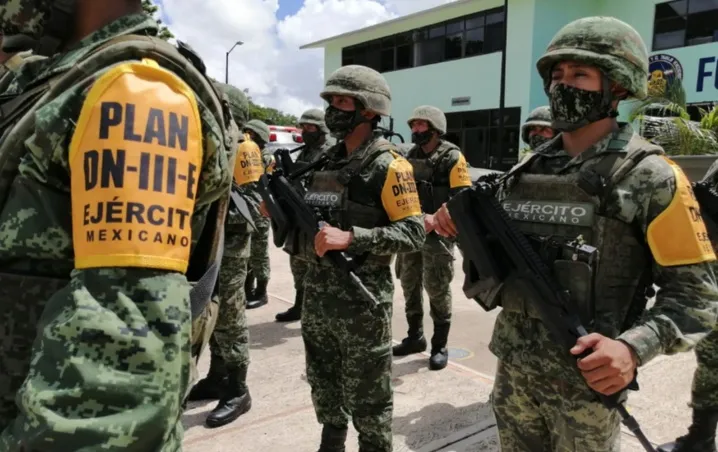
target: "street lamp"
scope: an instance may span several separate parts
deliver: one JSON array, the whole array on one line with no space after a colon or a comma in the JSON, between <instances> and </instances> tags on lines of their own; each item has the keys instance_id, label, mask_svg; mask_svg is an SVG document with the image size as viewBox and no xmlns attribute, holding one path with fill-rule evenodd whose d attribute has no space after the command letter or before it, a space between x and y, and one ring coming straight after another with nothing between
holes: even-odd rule
<instances>
[{"instance_id":1,"label":"street lamp","mask_svg":"<svg viewBox=\"0 0 718 452\"><path fill-rule=\"evenodd\" d=\"M226 53L225 75L225 84L228 84L228 73L229 55L236 46L241 45L244 43L241 41L237 41Z\"/></svg>"}]
</instances>

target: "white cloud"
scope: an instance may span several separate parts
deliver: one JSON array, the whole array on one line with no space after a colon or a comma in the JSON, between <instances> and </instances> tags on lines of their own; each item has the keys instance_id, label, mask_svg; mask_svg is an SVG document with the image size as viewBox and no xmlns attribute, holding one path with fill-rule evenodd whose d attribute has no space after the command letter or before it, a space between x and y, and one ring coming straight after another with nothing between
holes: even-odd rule
<instances>
[{"instance_id":1,"label":"white cloud","mask_svg":"<svg viewBox=\"0 0 718 452\"><path fill-rule=\"evenodd\" d=\"M203 0L198 10L198 0L163 0L163 14L170 19L170 28L177 38L190 44L203 58L211 76L223 82L225 77L225 53L238 40L244 43L233 50L229 57L229 82L242 89L246 88L256 103L299 116L307 108L323 106L319 94L323 84L323 49L299 50L301 45L385 21L392 18L453 1L449 0L305 0L300 10L280 21L275 17L279 8L278 0Z\"/></svg>"}]
</instances>

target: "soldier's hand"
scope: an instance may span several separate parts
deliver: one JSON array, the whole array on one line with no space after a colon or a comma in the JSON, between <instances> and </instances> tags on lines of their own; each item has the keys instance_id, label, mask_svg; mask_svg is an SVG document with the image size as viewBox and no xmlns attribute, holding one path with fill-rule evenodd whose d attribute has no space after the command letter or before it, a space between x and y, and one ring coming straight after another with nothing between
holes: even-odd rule
<instances>
[{"instance_id":1,"label":"soldier's hand","mask_svg":"<svg viewBox=\"0 0 718 452\"><path fill-rule=\"evenodd\" d=\"M571 350L571 354L578 355L592 348L592 353L578 361L578 366L584 378L592 389L607 396L618 392L630 384L634 379L638 361L634 352L630 346L621 341L611 339L597 333L593 333L579 338L576 344Z\"/></svg>"},{"instance_id":2,"label":"soldier's hand","mask_svg":"<svg viewBox=\"0 0 718 452\"><path fill-rule=\"evenodd\" d=\"M446 204L445 202L433 216L434 222L434 230L440 235L446 237L454 237L458 234L454 223L447 208Z\"/></svg>"},{"instance_id":3,"label":"soldier's hand","mask_svg":"<svg viewBox=\"0 0 718 452\"><path fill-rule=\"evenodd\" d=\"M428 234L436 229L436 221L434 215L432 215L428 214L424 216L424 220L425 232Z\"/></svg>"},{"instance_id":4,"label":"soldier's hand","mask_svg":"<svg viewBox=\"0 0 718 452\"><path fill-rule=\"evenodd\" d=\"M352 231L345 231L325 224L316 235L314 245L318 256L322 258L327 251L336 250L346 250L352 242L353 236Z\"/></svg>"},{"instance_id":5,"label":"soldier's hand","mask_svg":"<svg viewBox=\"0 0 718 452\"><path fill-rule=\"evenodd\" d=\"M266 205L264 201L261 201L259 207L259 211L261 215L268 218L270 217L270 213L269 212L266 208Z\"/></svg>"}]
</instances>

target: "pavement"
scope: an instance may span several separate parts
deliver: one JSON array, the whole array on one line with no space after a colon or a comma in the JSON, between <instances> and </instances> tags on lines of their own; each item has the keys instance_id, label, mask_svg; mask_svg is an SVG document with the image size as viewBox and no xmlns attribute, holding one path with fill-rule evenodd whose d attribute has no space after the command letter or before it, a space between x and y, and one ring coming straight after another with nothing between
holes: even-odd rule
<instances>
[{"instance_id":1,"label":"pavement","mask_svg":"<svg viewBox=\"0 0 718 452\"><path fill-rule=\"evenodd\" d=\"M487 312L462 294L461 258L457 251L456 274L452 286L454 304L452 326L449 339L450 360L449 367L437 372L428 370L428 353L393 360L394 404L394 452L472 452L500 450L489 398L496 368L496 358L487 350L497 311ZM217 429L207 429L202 423L216 403L192 403L184 416L185 433L184 452L316 452L320 439L321 427L316 421L305 371L304 352L299 322L281 324L274 321L275 314L285 310L294 302L294 290L287 254L270 246L271 275L269 304L247 312L250 328L250 367L248 382L253 401L252 409L233 423ZM630 394L628 408L653 443L660 444L683 434L690 421L689 402L691 381L696 364L693 352L667 357L659 357L639 370L640 391ZM393 337L397 343L405 336L407 326L403 311L404 303L400 284L396 281L393 322ZM630 432L623 429L621 452L638 452L644 450ZM358 452L356 432L350 426L346 452ZM433 328L428 313L428 302L425 298L425 329L430 335ZM201 375L208 369L208 352L201 363Z\"/></svg>"}]
</instances>

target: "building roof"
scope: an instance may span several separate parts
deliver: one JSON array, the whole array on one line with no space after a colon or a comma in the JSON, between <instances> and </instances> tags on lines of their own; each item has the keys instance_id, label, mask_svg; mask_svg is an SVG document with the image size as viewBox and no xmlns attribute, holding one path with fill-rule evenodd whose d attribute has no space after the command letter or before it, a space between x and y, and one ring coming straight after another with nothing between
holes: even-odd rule
<instances>
[{"instance_id":1,"label":"building roof","mask_svg":"<svg viewBox=\"0 0 718 452\"><path fill-rule=\"evenodd\" d=\"M385 21L366 27L330 37L301 46L300 49L310 49L323 47L328 43L343 38L359 34L364 32L376 30L386 26L399 23L433 13L437 11L451 8L468 3L473 0L455 0L435 7Z\"/></svg>"}]
</instances>

